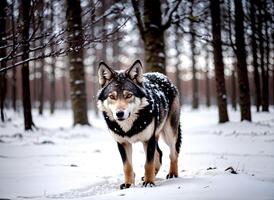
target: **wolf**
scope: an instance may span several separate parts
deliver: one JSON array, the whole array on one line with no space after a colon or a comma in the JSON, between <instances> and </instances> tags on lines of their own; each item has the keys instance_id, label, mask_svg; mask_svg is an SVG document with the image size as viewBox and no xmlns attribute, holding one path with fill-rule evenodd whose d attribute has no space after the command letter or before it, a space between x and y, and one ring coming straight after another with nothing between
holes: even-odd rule
<instances>
[{"instance_id":1,"label":"wolf","mask_svg":"<svg viewBox=\"0 0 274 200\"><path fill-rule=\"evenodd\" d=\"M165 75L156 72L152 73L143 73L143 68L140 60L136 60L128 69L120 71L115 71L105 63L103 61L99 63L98 71L99 83L101 87L97 96L97 101L98 109L101 110L107 125L113 137L117 143L123 164L124 176L124 183L120 184L120 189L128 188L135 183L135 176L132 165L132 144L136 142L142 142L146 156L144 168L143 186L155 186L155 177L161 166L162 162L162 152L159 147L158 142L160 135L170 149L170 168L166 178L178 177L178 158L181 144L180 113L180 107L178 93L176 88Z\"/></svg>"}]
</instances>

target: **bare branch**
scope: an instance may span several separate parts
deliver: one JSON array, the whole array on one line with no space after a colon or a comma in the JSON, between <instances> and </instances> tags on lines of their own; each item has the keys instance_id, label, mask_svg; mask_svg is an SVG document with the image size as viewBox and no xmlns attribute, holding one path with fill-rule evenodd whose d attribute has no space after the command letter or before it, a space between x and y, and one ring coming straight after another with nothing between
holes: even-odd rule
<instances>
[{"instance_id":1,"label":"bare branch","mask_svg":"<svg viewBox=\"0 0 274 200\"><path fill-rule=\"evenodd\" d=\"M15 52L18 48L20 45L21 44L17 44L9 53L10 54L8 54L4 57L0 58L0 62L4 62L10 59Z\"/></svg>"},{"instance_id":2,"label":"bare branch","mask_svg":"<svg viewBox=\"0 0 274 200\"><path fill-rule=\"evenodd\" d=\"M143 22L141 18L141 12L140 12L138 0L131 0L135 15L137 21L137 25L140 32L140 34L143 40L144 40L144 36L145 32Z\"/></svg>"},{"instance_id":3,"label":"bare branch","mask_svg":"<svg viewBox=\"0 0 274 200\"><path fill-rule=\"evenodd\" d=\"M172 16L174 12L175 12L182 1L183 0L177 0L176 3L174 1L174 6L168 10L166 15L163 18L162 22L162 26L163 30L164 30L170 27L172 20Z\"/></svg>"},{"instance_id":4,"label":"bare branch","mask_svg":"<svg viewBox=\"0 0 274 200\"><path fill-rule=\"evenodd\" d=\"M55 57L65 55L69 52L76 51L80 50L79 49L87 47L90 48L90 43L105 42L109 41L109 39L113 34L121 29L128 22L129 18L127 18L122 24L116 27L109 32L105 33L105 32L100 35L96 37L91 38L87 37L90 35L85 35L84 43L82 45L73 47L74 48L66 48L53 51L52 51L48 53L47 54L43 53L37 56L32 57L25 60L21 61L0 69L0 73L2 73L22 65L27 62L42 59L49 57ZM49 46L53 43L54 43L58 42L57 38L58 38L64 34L65 30L63 30L58 33L53 35L49 38L48 42L42 45L32 49L29 49L29 52L36 51L44 48ZM5 60L8 60L21 56L21 54L20 53L8 59L5 56ZM63 38L62 41L67 42ZM2 58L0 61L2 62Z\"/></svg>"},{"instance_id":5,"label":"bare branch","mask_svg":"<svg viewBox=\"0 0 274 200\"><path fill-rule=\"evenodd\" d=\"M41 53L43 54L33 57L27 59L16 63L7 67L3 68L0 69L0 73L2 73L6 71L17 67L18 66L20 66L24 64L25 63L32 61L41 59L49 57L55 57L61 55L62 55L69 52L69 51L73 51L70 49L65 49L59 52L54 51L47 54Z\"/></svg>"}]
</instances>

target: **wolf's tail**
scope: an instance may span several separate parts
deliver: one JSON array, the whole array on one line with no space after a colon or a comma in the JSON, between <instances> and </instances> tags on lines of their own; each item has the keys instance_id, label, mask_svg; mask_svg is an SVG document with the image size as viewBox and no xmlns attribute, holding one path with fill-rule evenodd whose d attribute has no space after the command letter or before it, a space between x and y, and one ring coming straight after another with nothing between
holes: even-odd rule
<instances>
[{"instance_id":1,"label":"wolf's tail","mask_svg":"<svg viewBox=\"0 0 274 200\"><path fill-rule=\"evenodd\" d=\"M179 121L178 131L178 135L176 143L176 150L179 155L182 140L181 126Z\"/></svg>"}]
</instances>

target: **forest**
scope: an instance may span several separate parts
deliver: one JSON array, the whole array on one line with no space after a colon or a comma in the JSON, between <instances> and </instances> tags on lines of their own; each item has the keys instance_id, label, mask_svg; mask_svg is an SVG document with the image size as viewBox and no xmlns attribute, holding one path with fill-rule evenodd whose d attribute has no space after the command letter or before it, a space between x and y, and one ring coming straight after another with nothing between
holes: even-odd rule
<instances>
[{"instance_id":1,"label":"forest","mask_svg":"<svg viewBox=\"0 0 274 200\"><path fill-rule=\"evenodd\" d=\"M35 200L54 199L96 200L117 199L170 199L174 200L221 199L273 199L274 195L274 57L274 4L272 0L0 0L0 199L31 199ZM145 85L141 72L158 72L155 82L165 80L160 90L153 90L153 84L146 100L131 118L129 113L125 124L116 123L104 112L99 112L102 87L108 80L105 73L121 73L125 68L129 80L141 91ZM156 136L158 119L170 120L170 128L164 130ZM138 97L124 91L122 95L142 101ZM173 85L160 73L165 74L178 89L179 95ZM117 99L112 93L107 99ZM116 139L111 137L117 132ZM152 129L151 136L146 135ZM139 74L138 80L134 73ZM160 112L161 105L164 111Z\"/></svg>"},{"instance_id":2,"label":"forest","mask_svg":"<svg viewBox=\"0 0 274 200\"><path fill-rule=\"evenodd\" d=\"M14 1L2 0L0 10L0 60L1 64L0 89L1 120L5 121L5 109L23 110L25 129L32 129L35 124L32 118L32 109L36 108L42 116L46 107L53 114L56 109L73 109L74 124L90 124L87 114L88 109L96 110L96 95L98 88L97 71L98 63L102 60L117 69L123 69L136 59L140 59L144 64L145 71L156 71L167 74L177 86L180 92L182 105L191 104L193 109L197 109L201 105L217 105L219 110L219 123L228 121L227 106L231 105L235 110L239 109L241 113L241 120L252 120L250 109L251 105L255 105L258 112L269 112L269 106L274 104L273 87L274 76L273 49L273 2L269 0L250 1L226 0L186 0L162 1L158 0L104 1L64 1L30 0Z\"/></svg>"}]
</instances>

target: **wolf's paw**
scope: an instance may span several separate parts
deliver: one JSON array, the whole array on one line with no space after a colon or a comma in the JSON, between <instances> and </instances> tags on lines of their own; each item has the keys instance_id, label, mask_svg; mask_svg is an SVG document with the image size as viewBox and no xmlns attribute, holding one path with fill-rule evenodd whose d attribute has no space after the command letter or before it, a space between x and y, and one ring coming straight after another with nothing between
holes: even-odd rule
<instances>
[{"instance_id":1,"label":"wolf's paw","mask_svg":"<svg viewBox=\"0 0 274 200\"><path fill-rule=\"evenodd\" d=\"M123 190L121 189L126 189L130 187L131 185L132 184L124 183L120 185L120 189Z\"/></svg>"},{"instance_id":2,"label":"wolf's paw","mask_svg":"<svg viewBox=\"0 0 274 200\"><path fill-rule=\"evenodd\" d=\"M168 175L167 173L166 179L177 178L178 176L178 175L173 173L169 173Z\"/></svg>"},{"instance_id":3,"label":"wolf's paw","mask_svg":"<svg viewBox=\"0 0 274 200\"><path fill-rule=\"evenodd\" d=\"M143 187L147 187L148 186L152 187L155 186L155 183L151 181L144 181L143 183Z\"/></svg>"}]
</instances>

